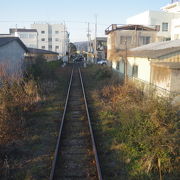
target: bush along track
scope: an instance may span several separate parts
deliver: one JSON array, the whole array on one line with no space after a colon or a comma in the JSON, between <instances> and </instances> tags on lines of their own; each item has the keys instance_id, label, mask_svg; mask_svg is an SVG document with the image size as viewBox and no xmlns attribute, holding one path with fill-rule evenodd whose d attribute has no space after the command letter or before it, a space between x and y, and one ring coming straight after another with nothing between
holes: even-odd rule
<instances>
[{"instance_id":1,"label":"bush along track","mask_svg":"<svg viewBox=\"0 0 180 180\"><path fill-rule=\"evenodd\" d=\"M118 81L118 77L111 72L111 70L106 67L90 66L88 68L83 70L84 71L86 86L86 90L88 90L88 100L90 104L90 110L92 117L93 127L95 134L100 160L101 168L102 166L103 179L111 180L128 179L162 179L177 180L179 176L178 172L180 168L178 160L179 148L178 140L179 134L178 130L179 126L179 117L176 111L166 99L145 97L141 91L136 88L133 84L124 85ZM108 76L100 76L106 72L108 72Z\"/></svg>"},{"instance_id":2,"label":"bush along track","mask_svg":"<svg viewBox=\"0 0 180 180\"><path fill-rule=\"evenodd\" d=\"M50 173L54 151L60 123L60 119L64 104L64 99L71 67L61 68L61 61L48 62L42 57L38 57L33 63L29 65L23 78L10 82L8 76L8 81L4 80L0 93L1 106L0 111L0 179L25 180L48 179Z\"/></svg>"}]
</instances>

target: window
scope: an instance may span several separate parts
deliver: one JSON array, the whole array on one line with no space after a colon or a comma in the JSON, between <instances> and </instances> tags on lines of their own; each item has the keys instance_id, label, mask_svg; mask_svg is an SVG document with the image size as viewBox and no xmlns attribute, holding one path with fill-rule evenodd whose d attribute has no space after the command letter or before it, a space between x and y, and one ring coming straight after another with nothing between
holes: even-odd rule
<instances>
[{"instance_id":1,"label":"window","mask_svg":"<svg viewBox=\"0 0 180 180\"><path fill-rule=\"evenodd\" d=\"M120 64L120 62L116 62L116 70L119 70Z\"/></svg>"},{"instance_id":2,"label":"window","mask_svg":"<svg viewBox=\"0 0 180 180\"><path fill-rule=\"evenodd\" d=\"M45 46L40 47L43 49L45 49Z\"/></svg>"},{"instance_id":3,"label":"window","mask_svg":"<svg viewBox=\"0 0 180 180\"><path fill-rule=\"evenodd\" d=\"M141 36L140 39L140 44L145 45L145 44L149 44L150 42L150 37L148 36Z\"/></svg>"},{"instance_id":4,"label":"window","mask_svg":"<svg viewBox=\"0 0 180 180\"><path fill-rule=\"evenodd\" d=\"M120 44L125 45L127 41L127 44L131 44L132 38L132 36L120 36Z\"/></svg>"},{"instance_id":5,"label":"window","mask_svg":"<svg viewBox=\"0 0 180 180\"><path fill-rule=\"evenodd\" d=\"M55 49L59 49L59 46L55 46Z\"/></svg>"},{"instance_id":6,"label":"window","mask_svg":"<svg viewBox=\"0 0 180 180\"><path fill-rule=\"evenodd\" d=\"M20 34L20 38L28 38L28 34Z\"/></svg>"},{"instance_id":7,"label":"window","mask_svg":"<svg viewBox=\"0 0 180 180\"><path fill-rule=\"evenodd\" d=\"M167 30L168 32L168 23L163 22L162 25L162 31L166 32Z\"/></svg>"},{"instance_id":8,"label":"window","mask_svg":"<svg viewBox=\"0 0 180 180\"><path fill-rule=\"evenodd\" d=\"M45 34L45 31L41 31L41 34Z\"/></svg>"},{"instance_id":9,"label":"window","mask_svg":"<svg viewBox=\"0 0 180 180\"><path fill-rule=\"evenodd\" d=\"M36 35L34 34L29 34L29 38L33 38L32 39L36 38Z\"/></svg>"},{"instance_id":10,"label":"window","mask_svg":"<svg viewBox=\"0 0 180 180\"><path fill-rule=\"evenodd\" d=\"M52 38L48 38L48 41L52 42Z\"/></svg>"},{"instance_id":11,"label":"window","mask_svg":"<svg viewBox=\"0 0 180 180\"><path fill-rule=\"evenodd\" d=\"M138 77L138 66L137 65L133 65L132 74L133 77Z\"/></svg>"},{"instance_id":12,"label":"window","mask_svg":"<svg viewBox=\"0 0 180 180\"><path fill-rule=\"evenodd\" d=\"M55 41L58 42L59 40L59 38L55 38Z\"/></svg>"},{"instance_id":13,"label":"window","mask_svg":"<svg viewBox=\"0 0 180 180\"><path fill-rule=\"evenodd\" d=\"M55 31L55 34L59 34L59 31Z\"/></svg>"},{"instance_id":14,"label":"window","mask_svg":"<svg viewBox=\"0 0 180 180\"><path fill-rule=\"evenodd\" d=\"M52 50L52 45L47 46L49 47L49 50Z\"/></svg>"},{"instance_id":15,"label":"window","mask_svg":"<svg viewBox=\"0 0 180 180\"><path fill-rule=\"evenodd\" d=\"M45 38L42 38L41 41L45 41Z\"/></svg>"}]
</instances>

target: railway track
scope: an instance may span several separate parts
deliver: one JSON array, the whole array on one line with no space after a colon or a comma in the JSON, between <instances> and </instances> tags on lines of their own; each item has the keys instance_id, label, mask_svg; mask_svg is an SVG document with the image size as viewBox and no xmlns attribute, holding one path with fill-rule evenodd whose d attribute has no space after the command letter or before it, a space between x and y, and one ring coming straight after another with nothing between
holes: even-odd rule
<instances>
[{"instance_id":1,"label":"railway track","mask_svg":"<svg viewBox=\"0 0 180 180\"><path fill-rule=\"evenodd\" d=\"M84 87L80 69L78 66L74 66L71 75L67 96L62 119L58 138L50 178L50 180L64 180L77 179L98 180L102 180L101 172L98 159L93 133L90 120Z\"/></svg>"}]
</instances>

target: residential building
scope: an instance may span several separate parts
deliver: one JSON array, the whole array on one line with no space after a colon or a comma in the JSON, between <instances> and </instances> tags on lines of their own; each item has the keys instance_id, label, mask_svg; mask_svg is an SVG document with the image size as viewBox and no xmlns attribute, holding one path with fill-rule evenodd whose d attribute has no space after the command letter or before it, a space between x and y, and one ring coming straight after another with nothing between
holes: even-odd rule
<instances>
[{"instance_id":1,"label":"residential building","mask_svg":"<svg viewBox=\"0 0 180 180\"><path fill-rule=\"evenodd\" d=\"M22 71L22 67L24 58L28 50L24 44L19 38L15 37L0 37L0 67L1 67L0 71L0 75L2 75L3 71L6 73L11 74L15 74L20 75Z\"/></svg>"},{"instance_id":2,"label":"residential building","mask_svg":"<svg viewBox=\"0 0 180 180\"><path fill-rule=\"evenodd\" d=\"M27 60L31 59L32 60L39 56L43 56L49 63L49 61L53 61L58 60L58 57L59 53L47 50L32 48L28 48L28 53L26 57Z\"/></svg>"},{"instance_id":3,"label":"residential building","mask_svg":"<svg viewBox=\"0 0 180 180\"><path fill-rule=\"evenodd\" d=\"M41 49L58 52L61 55L65 55L68 50L69 36L69 35L65 26L66 25L60 24L41 24L35 23L31 25L32 28L37 30L38 34L38 48Z\"/></svg>"},{"instance_id":4,"label":"residential building","mask_svg":"<svg viewBox=\"0 0 180 180\"><path fill-rule=\"evenodd\" d=\"M175 41L170 41L158 42L131 49L127 55L127 62L121 58L118 62L113 60L113 68L121 74L125 74L124 73L125 68L127 68L127 73L128 77L132 79L142 83L145 88L146 92L152 87L158 89L158 94L164 95L171 94L180 95L180 40L173 40ZM118 63L118 69L116 68ZM124 65L127 64L127 67Z\"/></svg>"},{"instance_id":5,"label":"residential building","mask_svg":"<svg viewBox=\"0 0 180 180\"><path fill-rule=\"evenodd\" d=\"M128 24L134 24L138 23L139 24L149 26L153 26L155 27L160 31L157 33L158 41L164 41L172 39L178 39L176 34L176 38L174 38L174 36L172 33L172 32L177 25L179 30L180 21L178 20L176 22L172 22L176 19L178 19L180 18L180 2L173 2L162 8L161 7L161 11L152 11L148 10L144 12L128 18L126 22ZM176 32L177 33L177 30L175 30ZM180 38L179 36L178 38Z\"/></svg>"},{"instance_id":6,"label":"residential building","mask_svg":"<svg viewBox=\"0 0 180 180\"><path fill-rule=\"evenodd\" d=\"M107 42L107 59L112 61L116 59L118 60L121 56L121 54L123 51L127 51L129 49L137 47L142 45L147 44L154 42L156 42L156 36L157 32L155 28L153 28L141 25L122 25L112 24L112 25L108 27L105 31L106 35L108 35Z\"/></svg>"},{"instance_id":7,"label":"residential building","mask_svg":"<svg viewBox=\"0 0 180 180\"><path fill-rule=\"evenodd\" d=\"M9 28L10 35L15 37L19 37L27 47L36 48L38 47L38 34L36 29L32 29L18 28L11 28L10 30Z\"/></svg>"}]
</instances>

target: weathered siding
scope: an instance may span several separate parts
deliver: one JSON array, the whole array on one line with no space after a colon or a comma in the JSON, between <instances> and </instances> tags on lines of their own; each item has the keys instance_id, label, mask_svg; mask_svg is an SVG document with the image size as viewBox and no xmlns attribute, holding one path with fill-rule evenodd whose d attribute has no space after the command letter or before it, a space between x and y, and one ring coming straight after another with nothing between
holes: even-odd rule
<instances>
[{"instance_id":1,"label":"weathered siding","mask_svg":"<svg viewBox=\"0 0 180 180\"><path fill-rule=\"evenodd\" d=\"M167 90L168 91L172 90L171 89L171 70L169 68L156 66L155 65L153 66L152 67L151 80L153 84L157 86Z\"/></svg>"},{"instance_id":2,"label":"weathered siding","mask_svg":"<svg viewBox=\"0 0 180 180\"><path fill-rule=\"evenodd\" d=\"M171 89L170 90L174 92L180 93L180 69L173 69L171 73Z\"/></svg>"},{"instance_id":3,"label":"weathered siding","mask_svg":"<svg viewBox=\"0 0 180 180\"><path fill-rule=\"evenodd\" d=\"M8 44L1 47L0 48L0 65L4 65L2 66L6 67L6 71L10 73L15 73L19 71L21 71L21 67L23 62L25 51L20 45L17 41L13 41L9 43Z\"/></svg>"}]
</instances>

